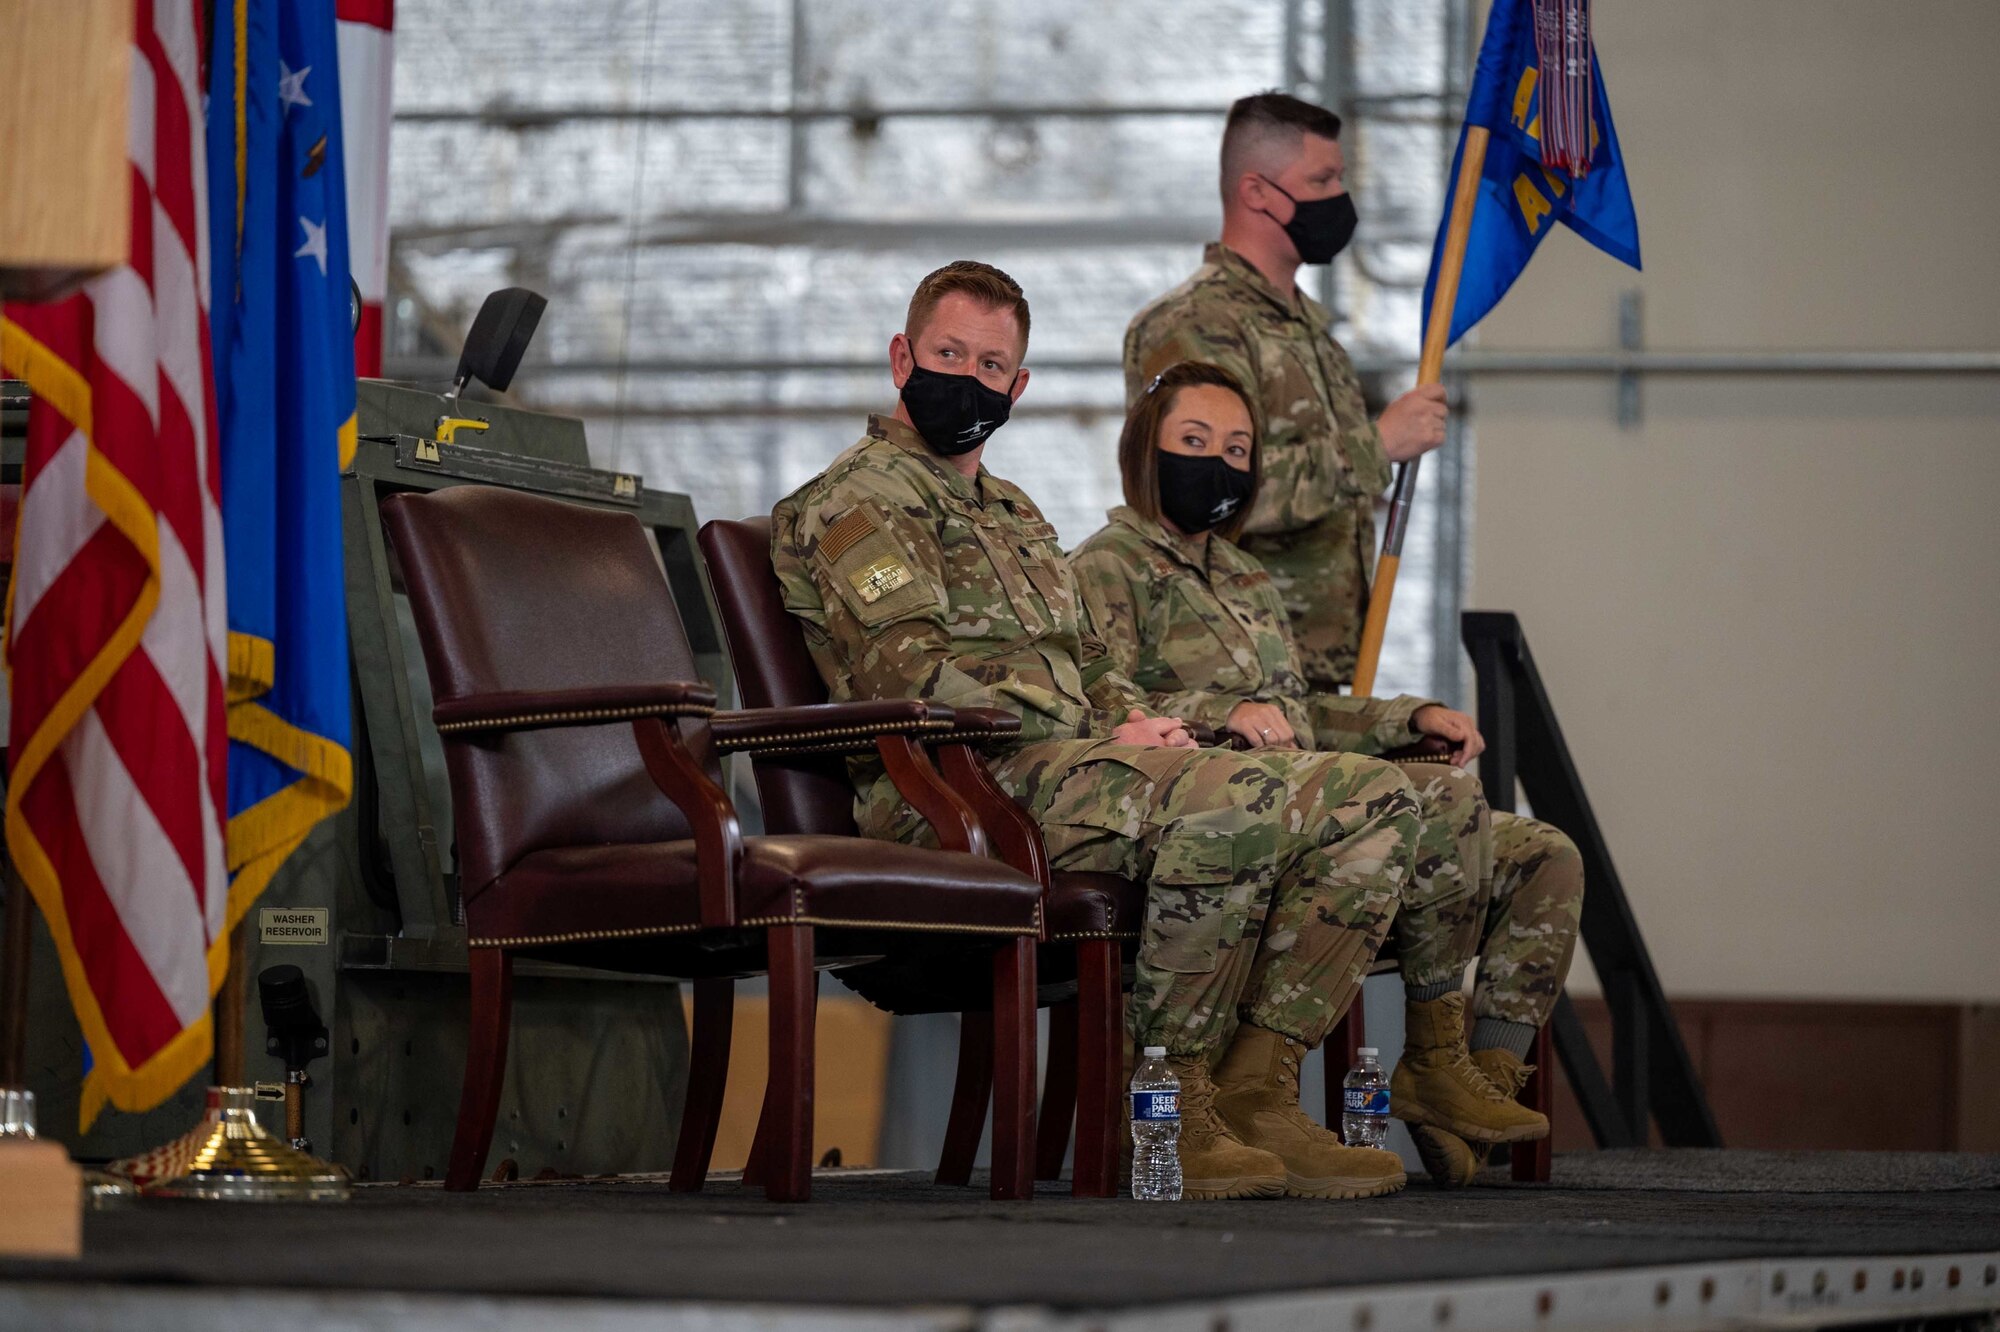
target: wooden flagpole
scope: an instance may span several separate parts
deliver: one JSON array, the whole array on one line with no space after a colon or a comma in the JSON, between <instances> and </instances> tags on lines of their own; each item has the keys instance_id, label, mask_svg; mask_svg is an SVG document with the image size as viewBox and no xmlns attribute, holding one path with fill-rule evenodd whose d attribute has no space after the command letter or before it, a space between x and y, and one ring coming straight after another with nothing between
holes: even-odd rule
<instances>
[{"instance_id":1,"label":"wooden flagpole","mask_svg":"<svg viewBox=\"0 0 2000 1332\"><path fill-rule=\"evenodd\" d=\"M1485 126L1468 125L1453 197L1453 204L1434 290L1420 363L1419 386L1441 383L1444 357L1489 136ZM1399 464L1391 496L1383 546L1371 592L1350 693L1357 698L1370 695L1374 687L1421 458Z\"/></svg>"}]
</instances>

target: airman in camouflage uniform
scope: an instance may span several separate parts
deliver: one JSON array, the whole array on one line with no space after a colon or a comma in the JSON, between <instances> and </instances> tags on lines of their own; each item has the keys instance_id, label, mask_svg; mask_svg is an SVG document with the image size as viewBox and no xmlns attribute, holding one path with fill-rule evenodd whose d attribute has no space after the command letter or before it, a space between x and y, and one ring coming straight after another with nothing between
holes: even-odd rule
<instances>
[{"instance_id":1,"label":"airman in camouflage uniform","mask_svg":"<svg viewBox=\"0 0 2000 1332\"><path fill-rule=\"evenodd\" d=\"M1409 867L1416 823L1409 786L1392 766L1360 757L1135 747L1111 742L1111 730L1144 699L1084 630L1071 575L1051 526L1022 491L983 470L971 480L942 463L908 425L878 415L865 438L774 510L773 557L788 609L804 622L808 644L835 700L906 697L1003 708L1023 718L1020 742L991 763L999 782L1039 819L1053 866L1144 878L1150 889L1132 1013L1137 1038L1181 1055L1207 1054L1225 1046L1239 1014L1315 1046L1339 1017L1385 934ZM921 837L924 826L873 761L856 761L857 821L867 835L908 841Z\"/></svg>"},{"instance_id":2,"label":"airman in camouflage uniform","mask_svg":"<svg viewBox=\"0 0 2000 1332\"><path fill-rule=\"evenodd\" d=\"M1306 688L1284 610L1271 580L1255 559L1220 537L1186 538L1124 505L1071 555L1089 627L1099 635L1116 666L1146 692L1148 704L1164 713L1221 727L1245 699L1282 708L1301 748L1380 753L1418 739L1410 720L1428 701L1407 696L1384 700L1315 693ZM1547 1022L1572 960L1583 892L1580 856L1570 839L1548 823L1488 809L1475 777L1447 763L1408 763L1424 819L1416 867L1395 923L1405 983L1418 989L1461 976L1467 959L1479 955L1473 1012L1486 1031L1537 1029ZM1462 1183L1483 1164L1485 1152L1444 1131L1419 1126L1412 1129L1434 1176ZM1509 1096L1519 1091L1525 1066L1487 1049L1474 1049L1473 1062Z\"/></svg>"},{"instance_id":3,"label":"airman in camouflage uniform","mask_svg":"<svg viewBox=\"0 0 2000 1332\"><path fill-rule=\"evenodd\" d=\"M1430 699L1367 699L1309 691L1273 581L1254 558L1213 533L1198 543L1122 505L1070 557L1091 629L1103 642L1115 667L1144 691L1146 707L1220 728L1243 700L1272 703L1287 713L1301 748L1377 754L1418 740L1410 720ZM1407 764L1424 817L1416 869L1395 923L1404 980L1417 986L1458 977L1476 952L1480 956L1474 1014L1539 1028L1549 1017L1573 954L1582 897L1580 859L1570 840L1546 822L1489 811L1475 777L1447 763Z\"/></svg>"},{"instance_id":4,"label":"airman in camouflage uniform","mask_svg":"<svg viewBox=\"0 0 2000 1332\"><path fill-rule=\"evenodd\" d=\"M1190 279L1142 309L1127 328L1123 356L1128 406L1167 367L1182 361L1208 362L1226 369L1252 392L1261 422L1262 482L1239 544L1263 565L1289 618L1307 685L1330 696L1352 679L1374 568L1376 541L1374 506L1392 476L1375 423L1370 419L1352 360L1336 340L1326 310L1298 289L1282 294L1242 256L1219 242L1208 245L1201 268Z\"/></svg>"},{"instance_id":5,"label":"airman in camouflage uniform","mask_svg":"<svg viewBox=\"0 0 2000 1332\"><path fill-rule=\"evenodd\" d=\"M1402 1187L1406 1176L1394 1153L1344 1144L1300 1108L1296 1066L1345 1010L1385 934L1411 866L1417 823L1410 785L1395 766L1361 756L1197 750L1178 721L1147 714L1138 691L1085 629L1073 579L1050 525L1026 495L982 466L985 445L1027 385L1028 302L1013 279L985 264L959 260L924 278L890 347L889 367L900 396L895 416L871 418L867 436L773 511L772 562L786 601L835 700L908 697L1003 708L1022 718L1020 738L987 760L1000 784L1038 820L1053 867L1116 873L1147 886L1130 1023L1139 1039L1163 1046L1182 1086L1178 1149L1189 1197L1368 1197ZM920 826L873 765L856 764L857 820L872 835L914 839ZM1217 1075L1231 1070L1234 1108L1223 1107Z\"/></svg>"}]
</instances>

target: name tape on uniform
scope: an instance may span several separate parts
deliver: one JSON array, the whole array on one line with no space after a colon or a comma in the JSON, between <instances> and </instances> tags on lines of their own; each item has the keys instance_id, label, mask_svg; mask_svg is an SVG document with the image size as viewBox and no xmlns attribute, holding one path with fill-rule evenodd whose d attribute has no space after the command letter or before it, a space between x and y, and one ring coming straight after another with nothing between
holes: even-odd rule
<instances>
[{"instance_id":1,"label":"name tape on uniform","mask_svg":"<svg viewBox=\"0 0 2000 1332\"><path fill-rule=\"evenodd\" d=\"M329 942L330 909L325 907L285 908L264 907L259 910L260 940L266 945L323 945Z\"/></svg>"}]
</instances>

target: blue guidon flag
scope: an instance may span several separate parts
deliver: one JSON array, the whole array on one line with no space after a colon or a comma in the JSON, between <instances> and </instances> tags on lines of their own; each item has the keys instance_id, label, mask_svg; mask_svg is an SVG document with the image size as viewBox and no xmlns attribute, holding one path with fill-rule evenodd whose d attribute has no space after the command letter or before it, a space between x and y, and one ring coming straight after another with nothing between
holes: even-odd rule
<instances>
[{"instance_id":1,"label":"blue guidon flag","mask_svg":"<svg viewBox=\"0 0 2000 1332\"><path fill-rule=\"evenodd\" d=\"M1555 224L1563 224L1608 254L1636 269L1641 266L1636 215L1590 31L1588 0L1495 0L1490 12L1466 112L1466 126L1486 126L1490 134L1447 343L1456 341L1498 303ZM1426 322L1453 202L1448 193L1424 295ZM1466 139L1463 129L1451 175L1453 195Z\"/></svg>"},{"instance_id":2,"label":"blue guidon flag","mask_svg":"<svg viewBox=\"0 0 2000 1332\"><path fill-rule=\"evenodd\" d=\"M354 452L356 394L335 0L217 0L214 13L207 124L212 313L228 577L228 847L232 907L244 909L317 822L345 805L352 790L348 656L338 476Z\"/></svg>"}]
</instances>

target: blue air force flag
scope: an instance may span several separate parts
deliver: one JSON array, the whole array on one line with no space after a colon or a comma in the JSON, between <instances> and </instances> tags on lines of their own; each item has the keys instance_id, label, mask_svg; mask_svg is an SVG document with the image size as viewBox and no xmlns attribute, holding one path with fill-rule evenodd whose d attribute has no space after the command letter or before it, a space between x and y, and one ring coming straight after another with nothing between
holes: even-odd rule
<instances>
[{"instance_id":1,"label":"blue air force flag","mask_svg":"<svg viewBox=\"0 0 2000 1332\"><path fill-rule=\"evenodd\" d=\"M207 114L212 311L228 586L228 850L233 906L242 910L317 821L345 805L352 788L348 659L338 483L354 449L356 396L334 0L238 0L216 7Z\"/></svg>"},{"instance_id":2,"label":"blue air force flag","mask_svg":"<svg viewBox=\"0 0 2000 1332\"><path fill-rule=\"evenodd\" d=\"M1588 95L1592 113L1578 134L1587 133L1590 154L1587 174L1545 165L1541 142L1544 127L1542 63L1535 36L1536 0L1495 0L1490 12L1467 107L1466 126L1483 125L1490 133L1447 344L1456 341L1500 301L1549 232L1559 223L1634 269L1641 267L1635 212L1595 50L1588 57ZM1423 308L1427 323L1466 140L1462 129L1425 290ZM1583 17L1584 47L1588 46L1587 14Z\"/></svg>"}]
</instances>

